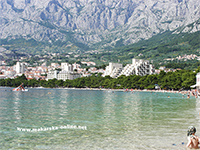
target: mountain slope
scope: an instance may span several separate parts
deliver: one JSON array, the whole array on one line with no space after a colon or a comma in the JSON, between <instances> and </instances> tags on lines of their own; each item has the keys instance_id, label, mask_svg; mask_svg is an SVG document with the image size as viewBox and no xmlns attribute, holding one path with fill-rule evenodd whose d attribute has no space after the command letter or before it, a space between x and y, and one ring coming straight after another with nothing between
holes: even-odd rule
<instances>
[{"instance_id":1,"label":"mountain slope","mask_svg":"<svg viewBox=\"0 0 200 150\"><path fill-rule=\"evenodd\" d=\"M158 34L147 40L142 40L136 43L125 46L112 49L109 49L104 52L101 53L94 56L103 62L110 62L111 59L113 63L114 62L119 62L124 64L129 63L131 63L132 58L144 59L146 60L153 61L153 62L156 67L170 63L179 64L179 66L184 63L185 67L183 66L178 68L182 68L192 69L196 68L200 65L199 60L196 59L198 58L192 59L183 59L179 61L176 57L194 54L195 55L199 56L200 50L200 31L198 31L194 33L184 33L174 34L174 32L178 32L182 29L178 29L175 31L167 31L160 34ZM191 64L189 65L185 65L186 64Z\"/></svg>"},{"instance_id":2,"label":"mountain slope","mask_svg":"<svg viewBox=\"0 0 200 150\"><path fill-rule=\"evenodd\" d=\"M88 49L88 47L95 49L99 49L107 47L114 47L131 44L144 39L147 39L157 34L168 30L172 31L178 28L184 27L176 33L185 32L195 32L200 30L200 26L198 22L195 26L193 22L197 22L200 17L200 3L197 3L196 0L43 0L0 0L0 39L6 39L6 40L22 38L28 40L33 39L38 42L45 42L51 45L55 44L65 46L73 45L81 49ZM188 24L193 24L193 26L186 28Z\"/></svg>"}]
</instances>

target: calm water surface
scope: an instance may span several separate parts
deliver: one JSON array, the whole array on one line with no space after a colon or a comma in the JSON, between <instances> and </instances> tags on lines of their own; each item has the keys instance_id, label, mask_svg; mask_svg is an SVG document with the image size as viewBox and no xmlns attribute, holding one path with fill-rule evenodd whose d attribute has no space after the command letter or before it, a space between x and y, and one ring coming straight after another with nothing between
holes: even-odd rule
<instances>
[{"instance_id":1,"label":"calm water surface","mask_svg":"<svg viewBox=\"0 0 200 150\"><path fill-rule=\"evenodd\" d=\"M0 88L0 149L61 149L79 150L88 149L108 150L112 149L121 150L139 150L184 149L187 142L186 134L188 126L193 125L197 127L197 136L200 132L200 100L193 97L189 99L180 94L164 93L138 92L116 92L104 91L84 90L50 89L31 89L27 92L13 92L11 88ZM83 129L71 128L62 129L61 126L66 126L70 125L83 127ZM41 129L49 128L53 129L54 126L54 130L38 131ZM30 129L35 132L26 131L22 131L22 129Z\"/></svg>"}]
</instances>

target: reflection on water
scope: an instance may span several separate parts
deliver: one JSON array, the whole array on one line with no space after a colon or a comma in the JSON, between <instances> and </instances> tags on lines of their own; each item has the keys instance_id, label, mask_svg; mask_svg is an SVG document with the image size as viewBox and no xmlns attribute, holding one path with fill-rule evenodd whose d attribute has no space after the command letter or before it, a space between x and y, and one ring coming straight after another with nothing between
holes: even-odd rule
<instances>
[{"instance_id":1,"label":"reflection on water","mask_svg":"<svg viewBox=\"0 0 200 150\"><path fill-rule=\"evenodd\" d=\"M76 90L56 89L31 89L27 92L13 92L11 88L0 88L0 132L2 136L0 138L0 147L3 149L184 149L187 141L186 135L187 127L193 124L197 129L197 135L200 130L200 104L199 100L192 97L189 99L183 98L182 95L166 93L134 92L117 92ZM18 131L17 128L34 129L49 127L58 127L66 125L86 126L88 130L72 129L62 129L50 131L28 132Z\"/></svg>"}]
</instances>

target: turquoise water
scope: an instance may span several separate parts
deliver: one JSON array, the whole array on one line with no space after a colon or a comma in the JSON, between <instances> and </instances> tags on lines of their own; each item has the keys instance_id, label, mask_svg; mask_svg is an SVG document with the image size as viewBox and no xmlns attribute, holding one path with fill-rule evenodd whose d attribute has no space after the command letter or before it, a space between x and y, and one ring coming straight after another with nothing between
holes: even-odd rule
<instances>
[{"instance_id":1,"label":"turquoise water","mask_svg":"<svg viewBox=\"0 0 200 150\"><path fill-rule=\"evenodd\" d=\"M187 142L186 134L188 126L193 125L197 127L197 136L200 131L200 107L199 100L192 97L188 99L181 94L165 93L137 92L116 92L106 91L84 90L54 89L31 89L27 92L13 92L11 88L0 88L0 149L62 149L78 150L87 149L103 149L130 150L132 149L137 150L145 149L143 150L178 149L184 149Z\"/></svg>"}]
</instances>

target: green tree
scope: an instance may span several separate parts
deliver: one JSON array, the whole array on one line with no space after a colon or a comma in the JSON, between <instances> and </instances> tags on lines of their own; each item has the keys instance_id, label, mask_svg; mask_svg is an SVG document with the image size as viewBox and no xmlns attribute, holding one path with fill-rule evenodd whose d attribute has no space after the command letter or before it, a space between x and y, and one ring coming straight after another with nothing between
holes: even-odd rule
<instances>
[{"instance_id":1,"label":"green tree","mask_svg":"<svg viewBox=\"0 0 200 150\"><path fill-rule=\"evenodd\" d=\"M103 81L102 86L105 88L110 88L111 79L107 78Z\"/></svg>"},{"instance_id":2,"label":"green tree","mask_svg":"<svg viewBox=\"0 0 200 150\"><path fill-rule=\"evenodd\" d=\"M68 79L63 83L64 88L65 87L72 87L72 81Z\"/></svg>"},{"instance_id":3,"label":"green tree","mask_svg":"<svg viewBox=\"0 0 200 150\"><path fill-rule=\"evenodd\" d=\"M44 80L40 80L39 85L39 86L46 87L47 87L47 82L49 81Z\"/></svg>"},{"instance_id":4,"label":"green tree","mask_svg":"<svg viewBox=\"0 0 200 150\"><path fill-rule=\"evenodd\" d=\"M30 87L38 87L39 83L39 81L35 79L30 79L28 82L27 86Z\"/></svg>"},{"instance_id":5,"label":"green tree","mask_svg":"<svg viewBox=\"0 0 200 150\"><path fill-rule=\"evenodd\" d=\"M53 78L55 79L52 79L48 80L48 84L47 82L48 87L53 88L57 87L56 86L56 83L57 79Z\"/></svg>"},{"instance_id":6,"label":"green tree","mask_svg":"<svg viewBox=\"0 0 200 150\"><path fill-rule=\"evenodd\" d=\"M4 79L0 79L0 86L5 86L5 80Z\"/></svg>"},{"instance_id":7,"label":"green tree","mask_svg":"<svg viewBox=\"0 0 200 150\"><path fill-rule=\"evenodd\" d=\"M8 78L6 79L5 80L5 86L12 87L13 87L13 79Z\"/></svg>"},{"instance_id":8,"label":"green tree","mask_svg":"<svg viewBox=\"0 0 200 150\"><path fill-rule=\"evenodd\" d=\"M55 86L58 87L62 87L64 82L63 80L56 80L55 82Z\"/></svg>"}]
</instances>

